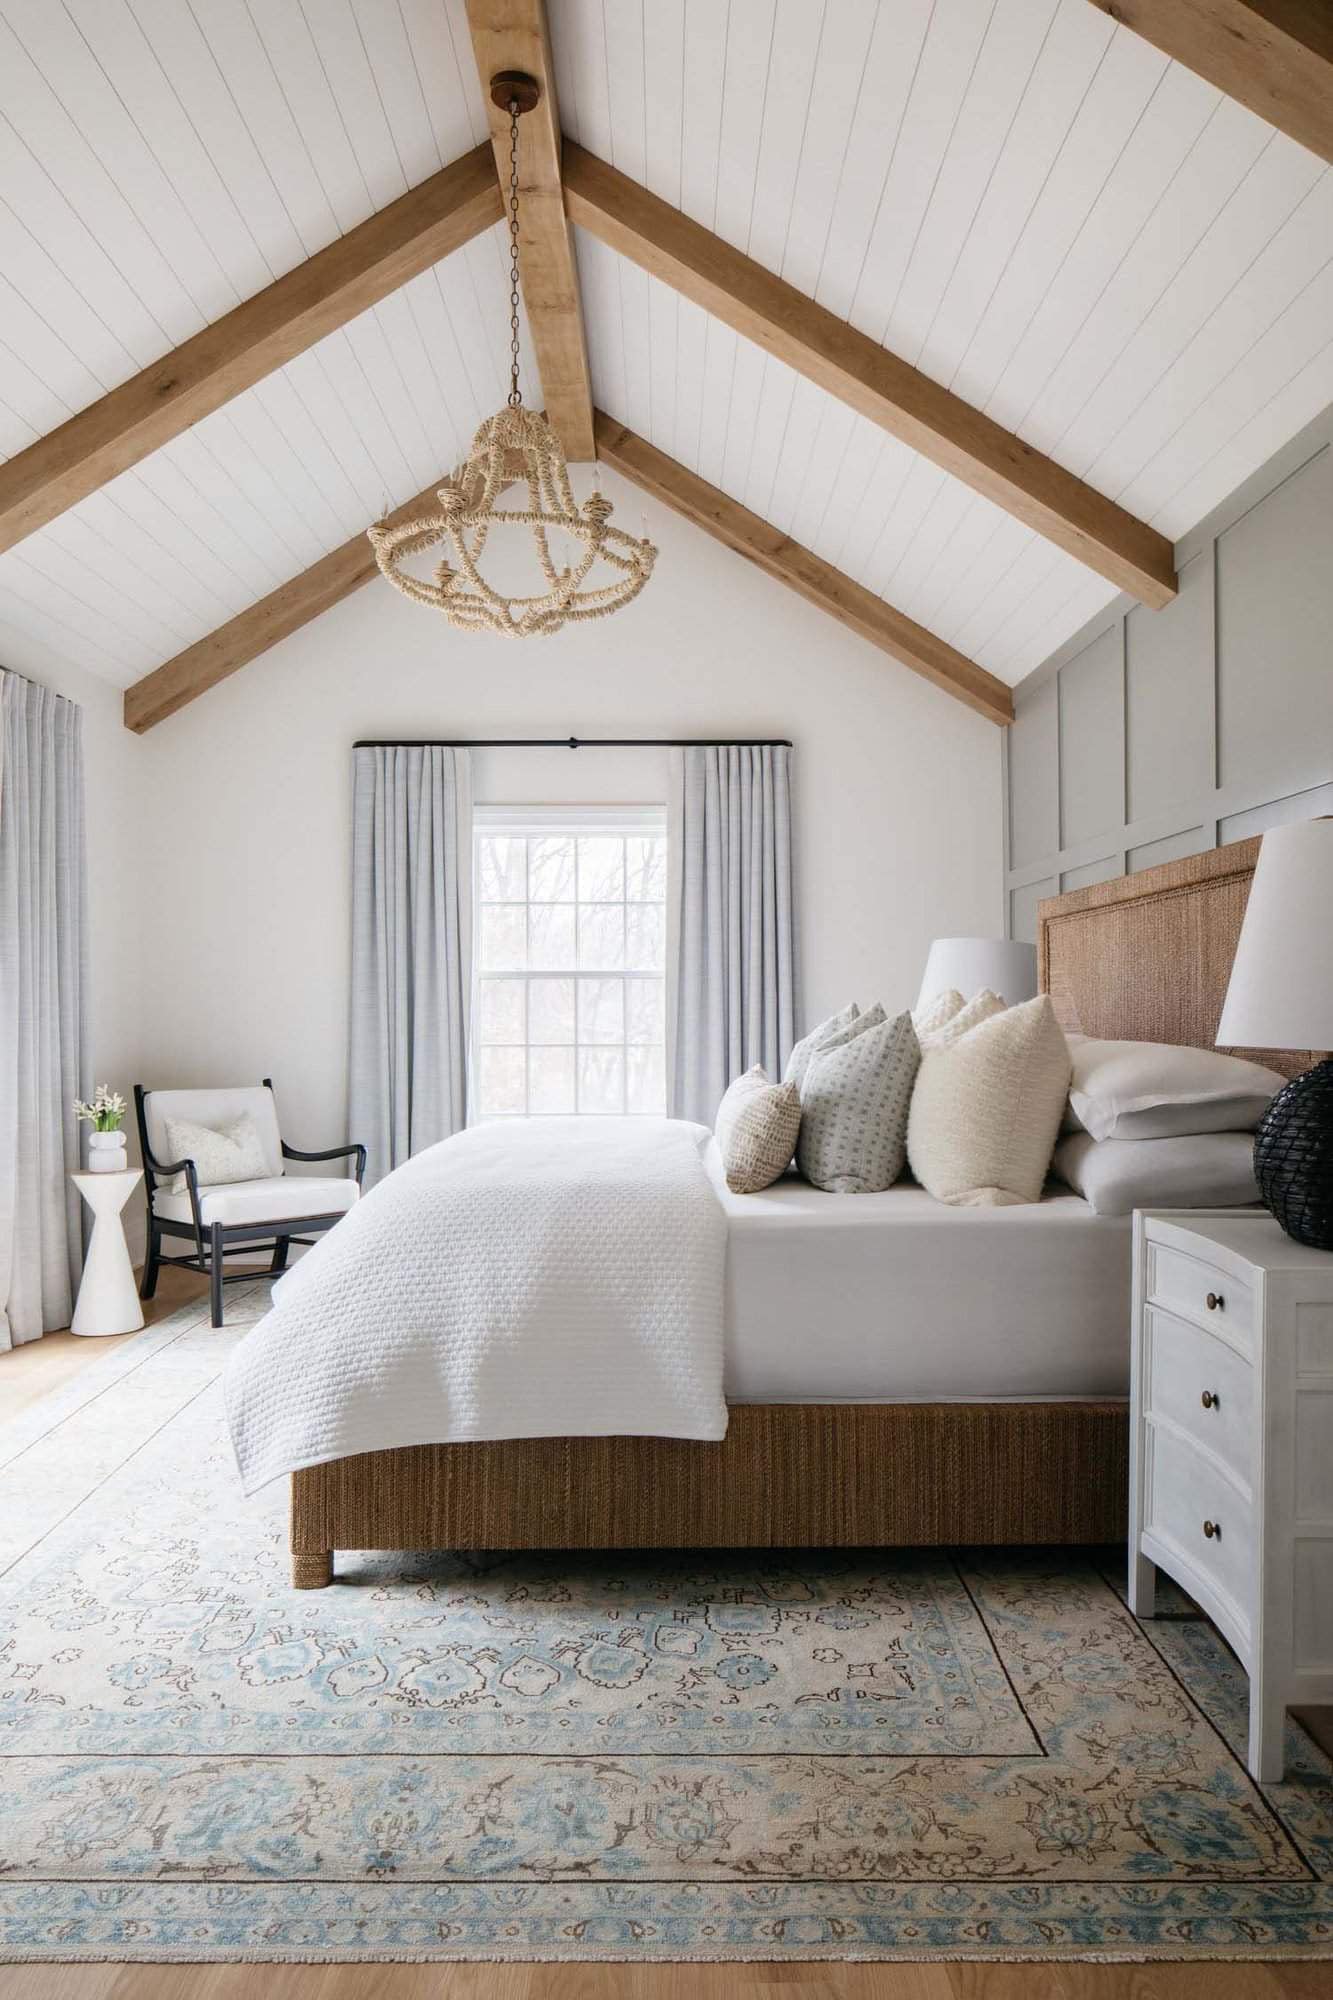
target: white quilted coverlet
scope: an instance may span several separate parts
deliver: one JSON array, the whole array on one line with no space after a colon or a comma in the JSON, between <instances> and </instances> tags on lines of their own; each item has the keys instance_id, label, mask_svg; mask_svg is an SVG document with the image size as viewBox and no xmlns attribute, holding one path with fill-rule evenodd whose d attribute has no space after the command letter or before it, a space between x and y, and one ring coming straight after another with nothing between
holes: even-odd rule
<instances>
[{"instance_id":1,"label":"white quilted coverlet","mask_svg":"<svg viewBox=\"0 0 1333 2000\"><path fill-rule=\"evenodd\" d=\"M560 1435L638 1434L714 1440L724 1435L723 1336L726 1221L704 1165L708 1128L682 1121L554 1119L483 1125L426 1149L375 1187L275 1288L273 1309L235 1349L223 1381L237 1462L247 1493L292 1470L361 1452L415 1444Z\"/></svg>"}]
</instances>

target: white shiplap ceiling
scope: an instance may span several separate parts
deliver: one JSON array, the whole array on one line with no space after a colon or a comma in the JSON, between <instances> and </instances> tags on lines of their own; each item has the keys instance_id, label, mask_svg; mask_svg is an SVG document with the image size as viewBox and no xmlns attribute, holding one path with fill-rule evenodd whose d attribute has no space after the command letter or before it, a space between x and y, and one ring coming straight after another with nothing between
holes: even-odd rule
<instances>
[{"instance_id":1,"label":"white shiplap ceiling","mask_svg":"<svg viewBox=\"0 0 1333 2000\"><path fill-rule=\"evenodd\" d=\"M1333 398L1333 171L1081 0L549 0L563 120L571 135L1176 539ZM0 457L19 450L483 138L487 127L460 0L0 0ZM504 283L495 234L447 260L0 558L0 658L19 668L65 657L124 685L286 580L444 471L503 391ZM604 409L1010 681L1018 679L1114 594L1111 586L583 234L578 249L596 397Z\"/></svg>"}]
</instances>

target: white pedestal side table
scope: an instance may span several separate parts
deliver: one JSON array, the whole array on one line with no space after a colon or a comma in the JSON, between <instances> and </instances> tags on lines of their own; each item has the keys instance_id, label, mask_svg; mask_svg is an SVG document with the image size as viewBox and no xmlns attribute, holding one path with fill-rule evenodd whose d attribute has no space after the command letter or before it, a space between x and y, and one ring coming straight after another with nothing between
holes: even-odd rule
<instances>
[{"instance_id":1,"label":"white pedestal side table","mask_svg":"<svg viewBox=\"0 0 1333 2000\"><path fill-rule=\"evenodd\" d=\"M75 1173L71 1176L95 1217L71 1328L76 1335L105 1336L127 1333L145 1326L120 1214L143 1174L140 1169L109 1173Z\"/></svg>"}]
</instances>

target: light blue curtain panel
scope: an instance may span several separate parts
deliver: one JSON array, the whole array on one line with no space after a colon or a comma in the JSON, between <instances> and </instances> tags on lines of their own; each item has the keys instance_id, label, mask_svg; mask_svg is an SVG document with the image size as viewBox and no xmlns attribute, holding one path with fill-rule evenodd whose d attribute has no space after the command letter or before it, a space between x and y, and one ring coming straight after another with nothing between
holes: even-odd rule
<instances>
[{"instance_id":1,"label":"light blue curtain panel","mask_svg":"<svg viewBox=\"0 0 1333 2000\"><path fill-rule=\"evenodd\" d=\"M669 811L671 852L668 1093L670 1114L711 1124L727 1084L757 1062L777 1079L793 1046L796 1014L796 948L793 906L790 751L786 746L690 746L672 752Z\"/></svg>"},{"instance_id":2,"label":"light blue curtain panel","mask_svg":"<svg viewBox=\"0 0 1333 2000\"><path fill-rule=\"evenodd\" d=\"M366 1184L371 1185L414 1154L460 1130L466 1122L467 1034L470 990L472 833L470 753L440 746L363 746L354 750L352 951L348 1138L368 1147Z\"/></svg>"},{"instance_id":3,"label":"light blue curtain panel","mask_svg":"<svg viewBox=\"0 0 1333 2000\"><path fill-rule=\"evenodd\" d=\"M80 1202L69 1176L81 1164L74 1101L92 1094L86 1069L88 976L82 716L78 705L16 674L0 670L0 1352L69 1323L82 1260Z\"/></svg>"}]
</instances>

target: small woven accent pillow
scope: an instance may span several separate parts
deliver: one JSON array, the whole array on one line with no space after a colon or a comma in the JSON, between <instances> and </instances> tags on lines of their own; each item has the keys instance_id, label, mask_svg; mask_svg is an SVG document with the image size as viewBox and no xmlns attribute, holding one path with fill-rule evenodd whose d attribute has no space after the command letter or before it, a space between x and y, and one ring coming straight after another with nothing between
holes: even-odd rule
<instances>
[{"instance_id":1,"label":"small woven accent pillow","mask_svg":"<svg viewBox=\"0 0 1333 2000\"><path fill-rule=\"evenodd\" d=\"M770 1186L785 1173L793 1157L802 1115L800 1091L795 1083L772 1083L758 1064L731 1083L724 1096L715 1121L715 1130L729 1190L743 1194L756 1193Z\"/></svg>"},{"instance_id":2,"label":"small woven accent pillow","mask_svg":"<svg viewBox=\"0 0 1333 2000\"><path fill-rule=\"evenodd\" d=\"M269 1170L258 1130L248 1113L243 1113L228 1127L216 1129L185 1120L167 1118L163 1121L171 1161L189 1159L194 1162L199 1186L226 1184L267 1177ZM183 1172L173 1177L170 1192L183 1192L187 1184Z\"/></svg>"},{"instance_id":3,"label":"small woven accent pillow","mask_svg":"<svg viewBox=\"0 0 1333 2000\"><path fill-rule=\"evenodd\" d=\"M802 1115L797 1145L798 1168L813 1185L830 1192L875 1193L892 1185L902 1173L908 1113L920 1052L909 1013L888 1020L877 1007L878 1020L864 1015L840 1038L816 1050L807 1070L801 1094Z\"/></svg>"},{"instance_id":4,"label":"small woven accent pillow","mask_svg":"<svg viewBox=\"0 0 1333 2000\"><path fill-rule=\"evenodd\" d=\"M957 1206L1000 1206L1039 1200L1063 1115L1071 1070L1069 1050L1048 995L1015 1006L1001 1007L951 1039L938 1039L924 1052L912 1099L907 1136L908 1155L914 1176L936 1199Z\"/></svg>"},{"instance_id":5,"label":"small woven accent pillow","mask_svg":"<svg viewBox=\"0 0 1333 2000\"><path fill-rule=\"evenodd\" d=\"M827 1038L838 1034L850 1026L859 1016L860 1011L857 1003L853 1002L819 1024L793 1046L784 1070L783 1083L795 1083L799 1090L811 1059L817 1047Z\"/></svg>"}]
</instances>

